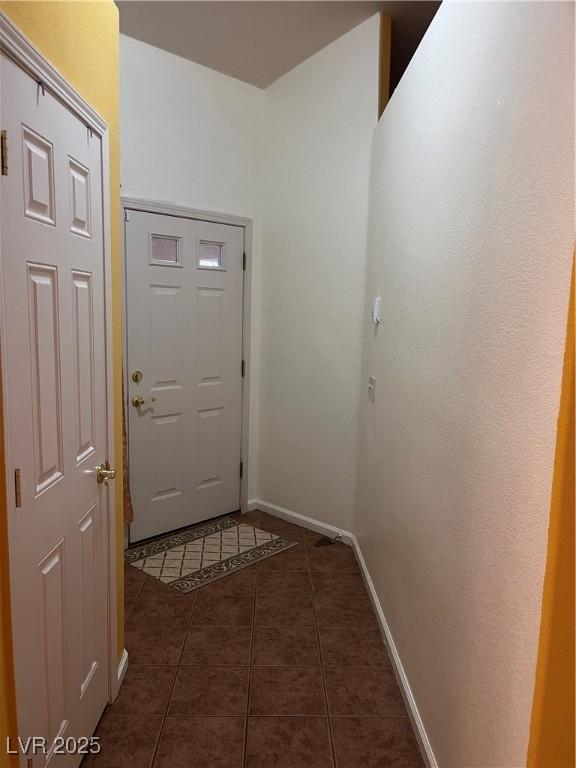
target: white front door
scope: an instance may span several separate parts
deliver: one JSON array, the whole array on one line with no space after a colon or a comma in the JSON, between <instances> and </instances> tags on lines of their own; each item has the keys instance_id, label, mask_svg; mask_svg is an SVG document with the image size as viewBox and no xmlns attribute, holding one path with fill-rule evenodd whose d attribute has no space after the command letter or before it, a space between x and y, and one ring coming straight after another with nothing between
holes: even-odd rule
<instances>
[{"instance_id":1,"label":"white front door","mask_svg":"<svg viewBox=\"0 0 576 768\"><path fill-rule=\"evenodd\" d=\"M127 296L126 300L130 482L134 514L130 540L139 540L239 509L241 438L243 250L243 228L185 218L130 210L126 227Z\"/></svg>"},{"instance_id":2,"label":"white front door","mask_svg":"<svg viewBox=\"0 0 576 768\"><path fill-rule=\"evenodd\" d=\"M109 662L108 623L108 493L105 485L97 482L96 467L106 460L107 422L102 172L101 139L90 134L85 125L6 56L1 55L1 121L8 138L8 175L1 176L1 250L3 374L13 634L19 736L45 737L49 748L58 736L79 738L92 735L108 699ZM61 756L53 754L49 766L77 766L83 755ZM44 766L47 758L39 753L23 765Z\"/></svg>"}]
</instances>

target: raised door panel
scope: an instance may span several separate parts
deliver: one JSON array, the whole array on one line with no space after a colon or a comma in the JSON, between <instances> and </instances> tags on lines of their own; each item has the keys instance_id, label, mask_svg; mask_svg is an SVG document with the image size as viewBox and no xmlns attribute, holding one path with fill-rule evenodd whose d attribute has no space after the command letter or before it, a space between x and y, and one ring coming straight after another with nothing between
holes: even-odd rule
<instances>
[{"instance_id":1,"label":"raised door panel","mask_svg":"<svg viewBox=\"0 0 576 768\"><path fill-rule=\"evenodd\" d=\"M32 403L35 468L35 491L37 495L45 491L63 476L63 456L60 375L57 271L56 267L28 263L28 291L32 392Z\"/></svg>"},{"instance_id":2,"label":"raised door panel","mask_svg":"<svg viewBox=\"0 0 576 768\"><path fill-rule=\"evenodd\" d=\"M181 495L186 485L185 477L187 469L182 460L184 435L182 428L183 422L181 414L171 414L167 416L152 417L153 429L153 455L154 465L152 473L154 480L151 502L157 503L172 497Z\"/></svg>"},{"instance_id":3,"label":"raised door panel","mask_svg":"<svg viewBox=\"0 0 576 768\"><path fill-rule=\"evenodd\" d=\"M94 332L92 274L73 270L72 275L72 308L73 320L72 324L74 355L74 378L76 423L75 448L76 460L78 464L94 453L95 433L95 405Z\"/></svg>"},{"instance_id":4,"label":"raised door panel","mask_svg":"<svg viewBox=\"0 0 576 768\"><path fill-rule=\"evenodd\" d=\"M215 486L222 483L222 460L225 452L223 442L225 438L224 408L214 408L198 412L196 426L197 446L196 450L197 462L197 488L201 489Z\"/></svg>"},{"instance_id":5,"label":"raised door panel","mask_svg":"<svg viewBox=\"0 0 576 768\"><path fill-rule=\"evenodd\" d=\"M222 289L212 288L199 288L197 292L197 322L195 330L198 350L196 368L199 385L210 385L219 384L222 378L223 326L225 293Z\"/></svg>"},{"instance_id":6,"label":"raised door panel","mask_svg":"<svg viewBox=\"0 0 576 768\"><path fill-rule=\"evenodd\" d=\"M70 231L75 234L83 237L90 238L91 234L90 175L89 169L84 166L73 158L69 158L69 205Z\"/></svg>"},{"instance_id":7,"label":"raised door panel","mask_svg":"<svg viewBox=\"0 0 576 768\"><path fill-rule=\"evenodd\" d=\"M149 329L152 355L151 359L152 369L150 373L153 386L180 386L181 375L183 362L184 330L184 292L181 286L175 285L149 285L150 296Z\"/></svg>"},{"instance_id":8,"label":"raised door panel","mask_svg":"<svg viewBox=\"0 0 576 768\"><path fill-rule=\"evenodd\" d=\"M97 597L98 573L97 569L98 551L98 539L96 509L94 504L79 522L80 559L80 567L79 571L80 583L81 637L82 646L81 656L80 699L84 695L98 666L96 657L97 615L98 601Z\"/></svg>"},{"instance_id":9,"label":"raised door panel","mask_svg":"<svg viewBox=\"0 0 576 768\"><path fill-rule=\"evenodd\" d=\"M38 571L40 582L41 606L41 616L37 617L37 628L41 642L39 648L43 658L44 684L47 705L44 710L46 719L46 735L50 744L65 728L67 723L65 715L66 711L66 653L65 580L64 543L60 542L39 564Z\"/></svg>"},{"instance_id":10,"label":"raised door panel","mask_svg":"<svg viewBox=\"0 0 576 768\"><path fill-rule=\"evenodd\" d=\"M53 144L27 127L23 127L22 132L24 196L24 212L27 217L49 225L55 225L54 157Z\"/></svg>"}]
</instances>

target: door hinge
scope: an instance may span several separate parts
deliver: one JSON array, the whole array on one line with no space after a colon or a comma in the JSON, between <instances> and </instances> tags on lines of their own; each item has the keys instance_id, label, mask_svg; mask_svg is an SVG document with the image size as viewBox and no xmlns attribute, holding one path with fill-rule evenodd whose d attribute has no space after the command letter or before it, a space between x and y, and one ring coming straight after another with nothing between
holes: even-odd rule
<instances>
[{"instance_id":1,"label":"door hinge","mask_svg":"<svg viewBox=\"0 0 576 768\"><path fill-rule=\"evenodd\" d=\"M240 468L239 472L240 478L243 478L244 468L243 462L241 460L240 464Z\"/></svg>"},{"instance_id":2,"label":"door hinge","mask_svg":"<svg viewBox=\"0 0 576 768\"><path fill-rule=\"evenodd\" d=\"M124 221L126 222L130 222L129 211L128 209L124 209Z\"/></svg>"},{"instance_id":3,"label":"door hinge","mask_svg":"<svg viewBox=\"0 0 576 768\"><path fill-rule=\"evenodd\" d=\"M241 375L243 379L245 376L245 361L244 358L241 362Z\"/></svg>"},{"instance_id":4,"label":"door hinge","mask_svg":"<svg viewBox=\"0 0 576 768\"><path fill-rule=\"evenodd\" d=\"M243 254L242 263L243 271L246 271L246 261L247 259L245 251Z\"/></svg>"},{"instance_id":5,"label":"door hinge","mask_svg":"<svg viewBox=\"0 0 576 768\"><path fill-rule=\"evenodd\" d=\"M1 175L8 176L8 157L7 130L3 129L0 135L0 143L1 165Z\"/></svg>"},{"instance_id":6,"label":"door hinge","mask_svg":"<svg viewBox=\"0 0 576 768\"><path fill-rule=\"evenodd\" d=\"M16 508L20 508L22 506L21 491L21 471L18 467L14 472L14 477L15 499L15 504Z\"/></svg>"}]
</instances>

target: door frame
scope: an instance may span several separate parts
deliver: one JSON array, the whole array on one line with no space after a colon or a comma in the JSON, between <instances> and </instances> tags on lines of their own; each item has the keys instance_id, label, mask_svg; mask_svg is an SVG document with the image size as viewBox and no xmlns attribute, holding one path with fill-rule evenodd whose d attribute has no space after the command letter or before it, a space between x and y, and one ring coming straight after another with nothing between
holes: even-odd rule
<instances>
[{"instance_id":1,"label":"door frame","mask_svg":"<svg viewBox=\"0 0 576 768\"><path fill-rule=\"evenodd\" d=\"M123 196L121 199L123 224L127 221L130 211L135 211L190 219L219 224L235 226L243 228L245 267L243 274L242 325L242 358L245 364L245 374L242 380L241 407L241 443L240 458L243 468L243 473L240 482L240 512L245 513L248 509L248 487L251 363L251 320L253 261L253 220L245 217L192 208L168 202ZM123 243L124 278L123 309L124 404L128 414L128 389L126 314L128 283L126 251L126 238L124 233Z\"/></svg>"},{"instance_id":2,"label":"door frame","mask_svg":"<svg viewBox=\"0 0 576 768\"><path fill-rule=\"evenodd\" d=\"M85 124L87 129L101 139L102 224L103 228L105 356L106 394L106 455L111 464L115 465L114 443L115 423L112 286L112 242L111 233L109 127L98 113L28 39L25 35L4 13L0 11L0 52L9 57L38 83L40 88L48 91ZM117 695L127 664L126 650L118 660L117 584L118 580L116 521L116 491L113 483L108 486L104 503L107 507L105 515L107 530L107 622L108 626L107 661L108 698L111 703ZM7 537L5 554L10 562L10 545L16 530L16 510L12 488L13 480L9 475L9 465L1 468L0 483L4 484L4 495L0 490L0 499L6 498ZM5 411L7 384L5 372L7 368L5 310L2 291L0 289L0 372L2 391L2 415ZM0 418L0 442L6 457L10 457L10 444L7 430L2 431L2 422ZM18 699L18 683L15 666L12 658L12 671L16 695L16 717L26 704ZM9 595L12 596L13 568L9 566ZM0 269L4 258L2 251L2 233L0 229ZM14 647L13 626L11 613L10 639ZM0 206L2 192L0 184Z\"/></svg>"}]
</instances>

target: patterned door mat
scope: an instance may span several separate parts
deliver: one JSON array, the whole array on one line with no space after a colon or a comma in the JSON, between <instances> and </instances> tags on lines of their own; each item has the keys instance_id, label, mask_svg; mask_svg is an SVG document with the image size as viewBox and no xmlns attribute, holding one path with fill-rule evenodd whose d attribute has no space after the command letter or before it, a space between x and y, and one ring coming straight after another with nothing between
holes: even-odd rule
<instances>
[{"instance_id":1,"label":"patterned door mat","mask_svg":"<svg viewBox=\"0 0 576 768\"><path fill-rule=\"evenodd\" d=\"M186 593L295 546L296 542L239 522L235 519L226 518L183 530L154 541L131 547L125 552L125 563L143 571L180 592Z\"/></svg>"}]
</instances>

